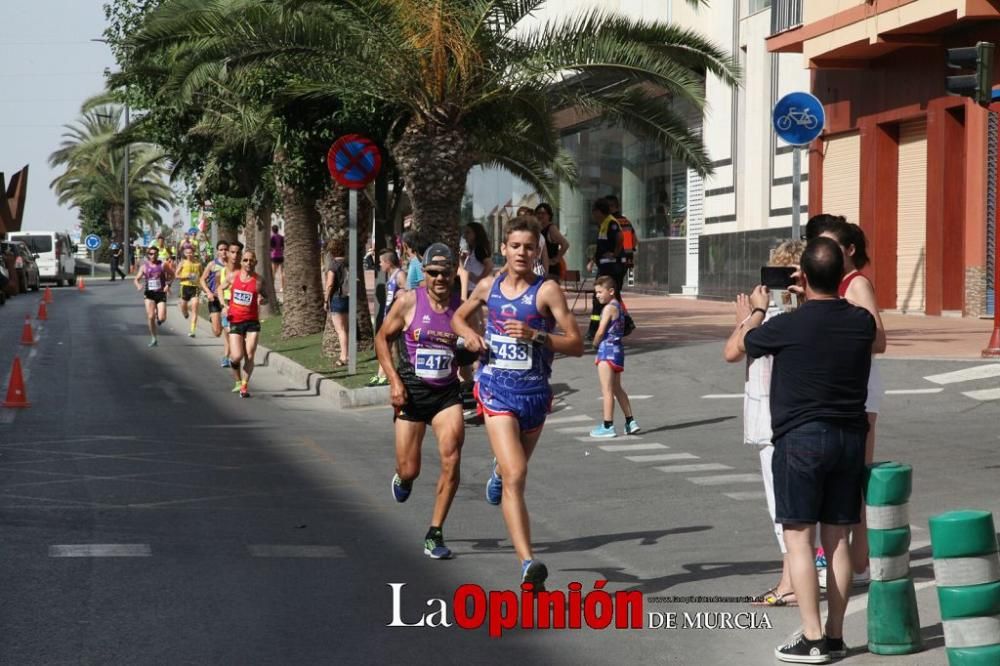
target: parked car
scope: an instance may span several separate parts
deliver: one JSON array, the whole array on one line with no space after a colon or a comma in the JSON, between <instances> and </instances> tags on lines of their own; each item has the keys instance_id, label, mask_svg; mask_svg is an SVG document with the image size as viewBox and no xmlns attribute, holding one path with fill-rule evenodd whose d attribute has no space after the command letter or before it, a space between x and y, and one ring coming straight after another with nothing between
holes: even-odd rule
<instances>
[{"instance_id":1,"label":"parked car","mask_svg":"<svg viewBox=\"0 0 1000 666\"><path fill-rule=\"evenodd\" d=\"M41 279L47 281L53 281L59 286L74 284L75 279L75 254L76 248L66 232L44 231L23 231L9 235L9 240L15 242L19 241L24 243L35 257Z\"/></svg>"},{"instance_id":2,"label":"parked car","mask_svg":"<svg viewBox=\"0 0 1000 666\"><path fill-rule=\"evenodd\" d=\"M21 292L34 291L38 291L40 287L40 273L34 256L25 243L17 241L6 241L2 243L3 251L12 251L15 257L16 276Z\"/></svg>"}]
</instances>

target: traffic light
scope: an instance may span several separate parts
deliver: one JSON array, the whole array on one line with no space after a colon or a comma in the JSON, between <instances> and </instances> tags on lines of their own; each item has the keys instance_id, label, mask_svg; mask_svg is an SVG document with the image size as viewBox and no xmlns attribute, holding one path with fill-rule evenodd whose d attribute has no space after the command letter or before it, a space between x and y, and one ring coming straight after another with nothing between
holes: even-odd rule
<instances>
[{"instance_id":1,"label":"traffic light","mask_svg":"<svg viewBox=\"0 0 1000 666\"><path fill-rule=\"evenodd\" d=\"M971 97L979 104L990 104L992 93L993 67L995 45L990 42L979 41L975 47L947 48L947 64L949 68L964 70L974 70L974 74L950 76L946 77L946 88L949 94Z\"/></svg>"}]
</instances>

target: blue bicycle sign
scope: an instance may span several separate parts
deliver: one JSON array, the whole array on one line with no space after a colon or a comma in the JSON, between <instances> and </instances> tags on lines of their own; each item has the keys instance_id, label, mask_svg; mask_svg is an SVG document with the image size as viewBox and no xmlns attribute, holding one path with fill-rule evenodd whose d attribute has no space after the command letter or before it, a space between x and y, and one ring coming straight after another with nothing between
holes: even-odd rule
<instances>
[{"instance_id":1,"label":"blue bicycle sign","mask_svg":"<svg viewBox=\"0 0 1000 666\"><path fill-rule=\"evenodd\" d=\"M778 136L788 143L794 145L802 145L807 144L818 136L822 132L825 122L825 113L822 103L815 97L809 93L795 92L782 97L775 105L773 112L773 125Z\"/></svg>"}]
</instances>

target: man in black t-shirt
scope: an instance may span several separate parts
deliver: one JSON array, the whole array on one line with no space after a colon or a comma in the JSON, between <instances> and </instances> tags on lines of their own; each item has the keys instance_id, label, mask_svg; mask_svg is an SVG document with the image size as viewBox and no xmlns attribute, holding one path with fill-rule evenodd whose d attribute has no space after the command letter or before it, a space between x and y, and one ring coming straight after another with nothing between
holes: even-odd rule
<instances>
[{"instance_id":1,"label":"man in black t-shirt","mask_svg":"<svg viewBox=\"0 0 1000 666\"><path fill-rule=\"evenodd\" d=\"M821 237L809 242L801 259L801 271L806 301L798 310L762 324L769 298L766 288L758 285L749 298L750 309L732 335L739 349L752 358L770 355L773 359L770 399L774 447L773 468L777 522L783 524L793 588L799 604L803 634L775 651L776 658L785 661L817 660L844 654L843 621L853 575L848 546L849 527L860 521L864 467L864 445L867 426L865 404L876 322L869 312L838 297L837 291L843 272L843 254L835 241ZM828 617L824 628L821 624L816 571L813 562L814 531L816 522L821 523L821 538L828 562Z\"/></svg>"}]
</instances>

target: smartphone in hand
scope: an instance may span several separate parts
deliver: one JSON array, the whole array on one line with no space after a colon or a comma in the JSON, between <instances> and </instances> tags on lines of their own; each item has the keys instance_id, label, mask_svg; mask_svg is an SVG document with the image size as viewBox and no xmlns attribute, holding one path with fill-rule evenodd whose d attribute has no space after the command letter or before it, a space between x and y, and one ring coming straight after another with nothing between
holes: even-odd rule
<instances>
[{"instance_id":1,"label":"smartphone in hand","mask_svg":"<svg viewBox=\"0 0 1000 666\"><path fill-rule=\"evenodd\" d=\"M795 285L795 281L792 277L796 270L795 266L761 266L761 278L760 282L770 290L787 290L789 286Z\"/></svg>"}]
</instances>

